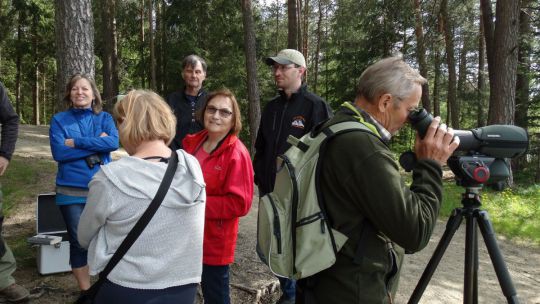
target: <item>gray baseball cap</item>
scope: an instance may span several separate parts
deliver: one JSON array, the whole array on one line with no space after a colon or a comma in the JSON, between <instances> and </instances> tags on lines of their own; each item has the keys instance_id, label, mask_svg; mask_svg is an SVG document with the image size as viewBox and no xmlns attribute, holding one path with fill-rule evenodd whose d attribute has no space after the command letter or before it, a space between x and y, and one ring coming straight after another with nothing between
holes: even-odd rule
<instances>
[{"instance_id":1,"label":"gray baseball cap","mask_svg":"<svg viewBox=\"0 0 540 304\"><path fill-rule=\"evenodd\" d=\"M268 57L265 61L267 65L272 65L275 63L286 65L289 64L295 64L302 67L306 68L306 64L305 59L302 53L296 50L292 49L282 49L276 56L272 57Z\"/></svg>"}]
</instances>

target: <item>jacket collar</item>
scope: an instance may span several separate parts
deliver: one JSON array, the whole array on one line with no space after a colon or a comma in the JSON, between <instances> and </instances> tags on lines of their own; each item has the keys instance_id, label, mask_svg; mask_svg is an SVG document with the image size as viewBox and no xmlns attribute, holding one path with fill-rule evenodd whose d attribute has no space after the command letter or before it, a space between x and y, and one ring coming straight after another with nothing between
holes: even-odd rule
<instances>
[{"instance_id":1,"label":"jacket collar","mask_svg":"<svg viewBox=\"0 0 540 304\"><path fill-rule=\"evenodd\" d=\"M291 96L288 100L284 90L280 89L278 91L280 96L282 100L287 101L293 101L295 100L297 96L304 95L307 90L307 86L306 84L302 84L298 90L292 94L291 95Z\"/></svg>"},{"instance_id":2,"label":"jacket collar","mask_svg":"<svg viewBox=\"0 0 540 304\"><path fill-rule=\"evenodd\" d=\"M204 94L205 91L203 87L202 86L195 97L199 98L200 96ZM181 92L185 99L187 99L188 94L187 96L186 91L186 86L183 87Z\"/></svg>"},{"instance_id":3,"label":"jacket collar","mask_svg":"<svg viewBox=\"0 0 540 304\"><path fill-rule=\"evenodd\" d=\"M391 138L391 134L379 123L370 115L362 109L353 104L349 102L344 102L342 105L342 111L358 120L361 123L365 125L385 142L388 143Z\"/></svg>"},{"instance_id":4,"label":"jacket collar","mask_svg":"<svg viewBox=\"0 0 540 304\"><path fill-rule=\"evenodd\" d=\"M200 149L202 145L208 136L208 131L205 129L193 134L188 134L185 138L182 143L184 148L188 153L193 154L199 149ZM218 145L210 154L218 154L225 150L228 147L234 144L238 139L236 135L228 134Z\"/></svg>"}]
</instances>

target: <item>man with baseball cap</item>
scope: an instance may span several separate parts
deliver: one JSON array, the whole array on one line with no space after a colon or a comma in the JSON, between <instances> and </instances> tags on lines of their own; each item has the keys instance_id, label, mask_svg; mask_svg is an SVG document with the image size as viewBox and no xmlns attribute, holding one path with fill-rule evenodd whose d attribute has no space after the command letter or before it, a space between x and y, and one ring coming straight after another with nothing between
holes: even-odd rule
<instances>
[{"instance_id":1,"label":"man with baseball cap","mask_svg":"<svg viewBox=\"0 0 540 304\"><path fill-rule=\"evenodd\" d=\"M278 91L278 96L274 97L265 107L263 111L255 145L254 165L255 175L255 182L258 187L260 197L274 190L276 170L276 160L277 156L284 153L291 145L286 142L289 134L299 138L310 131L318 123L327 119L331 116L331 109L322 98L308 91L303 79L306 72L306 61L301 52L293 49L283 49L276 56L267 58L265 62L271 67ZM283 278L279 278L283 294L277 303L295 303L295 281Z\"/></svg>"}]
</instances>

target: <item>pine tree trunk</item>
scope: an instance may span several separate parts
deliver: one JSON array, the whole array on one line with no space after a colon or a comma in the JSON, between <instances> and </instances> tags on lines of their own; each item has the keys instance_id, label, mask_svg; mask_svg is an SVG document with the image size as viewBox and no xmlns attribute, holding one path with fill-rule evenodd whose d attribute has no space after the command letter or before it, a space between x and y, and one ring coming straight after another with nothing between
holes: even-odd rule
<instances>
[{"instance_id":1,"label":"pine tree trunk","mask_svg":"<svg viewBox=\"0 0 540 304\"><path fill-rule=\"evenodd\" d=\"M104 107L107 111L111 111L114 104L115 98L119 92L118 63L118 48L117 41L116 18L115 19L116 11L116 0L103 0L102 3L103 7L102 12L102 35L104 43L103 48L103 56L102 60L103 64L103 91L102 98L105 102Z\"/></svg>"},{"instance_id":2,"label":"pine tree trunk","mask_svg":"<svg viewBox=\"0 0 540 304\"><path fill-rule=\"evenodd\" d=\"M33 72L32 83L33 117L33 125L40 125L40 113L39 90L39 69L38 46L38 34L37 30L39 18L39 16L35 14L32 18L31 32L32 34L32 54Z\"/></svg>"},{"instance_id":3,"label":"pine tree trunk","mask_svg":"<svg viewBox=\"0 0 540 304\"><path fill-rule=\"evenodd\" d=\"M478 88L477 93L477 127L485 126L485 113L486 103L485 92L486 88L485 77L485 48L484 27L484 23L481 15L479 34L478 39L478 75L477 84Z\"/></svg>"},{"instance_id":4,"label":"pine tree trunk","mask_svg":"<svg viewBox=\"0 0 540 304\"><path fill-rule=\"evenodd\" d=\"M150 70L150 88L155 91L156 89L156 60L155 56L154 33L154 20L153 15L154 13L153 0L148 0L148 9L149 31L149 35L148 39L149 39L150 62L149 66Z\"/></svg>"},{"instance_id":5,"label":"pine tree trunk","mask_svg":"<svg viewBox=\"0 0 540 304\"><path fill-rule=\"evenodd\" d=\"M17 36L17 40L16 49L17 49L16 56L16 82L15 97L15 101L16 111L21 120L24 121L24 117L22 111L23 107L21 97L21 85L22 63L22 59L23 53L21 50L23 30L22 28L25 21L25 14L22 10L18 12Z\"/></svg>"},{"instance_id":6,"label":"pine tree trunk","mask_svg":"<svg viewBox=\"0 0 540 304\"><path fill-rule=\"evenodd\" d=\"M321 41L322 39L322 31L323 9L322 0L318 0L318 6L319 14L317 24L316 35L317 33L316 48L314 59L313 80L313 92L317 93L318 82L319 68L319 61L320 57L319 57Z\"/></svg>"},{"instance_id":7,"label":"pine tree trunk","mask_svg":"<svg viewBox=\"0 0 540 304\"><path fill-rule=\"evenodd\" d=\"M428 77L428 70L425 55L426 51L424 41L423 27L421 13L420 0L414 0L415 10L415 33L417 40L417 54L419 65L420 70L420 74L427 79ZM422 92L421 103L423 108L430 112L431 112L431 106L429 96L429 83L427 83L422 86Z\"/></svg>"},{"instance_id":8,"label":"pine tree trunk","mask_svg":"<svg viewBox=\"0 0 540 304\"><path fill-rule=\"evenodd\" d=\"M65 107L62 101L66 83L73 74L78 73L86 74L93 78L95 74L94 45L94 33L91 0L57 0L55 3L55 13L56 49L57 49L56 58L58 64L57 71L57 110L64 109Z\"/></svg>"},{"instance_id":9,"label":"pine tree trunk","mask_svg":"<svg viewBox=\"0 0 540 304\"><path fill-rule=\"evenodd\" d=\"M526 128L528 127L528 112L530 104L529 100L530 98L530 86L529 79L531 71L531 64L530 55L531 53L532 30L530 22L531 10L530 8L531 0L522 0L522 9L520 13L520 36L518 58L518 67L516 87L516 104L515 121L516 125Z\"/></svg>"},{"instance_id":10,"label":"pine tree trunk","mask_svg":"<svg viewBox=\"0 0 540 304\"><path fill-rule=\"evenodd\" d=\"M488 124L514 124L515 102L518 51L519 29L519 14L520 8L519 1L497 1L496 14L496 21L494 25L492 20L484 15L484 21L487 49L490 84L490 93L488 117ZM492 16L490 5L486 4L487 0L482 0L482 5L483 13L488 16Z\"/></svg>"},{"instance_id":11,"label":"pine tree trunk","mask_svg":"<svg viewBox=\"0 0 540 304\"><path fill-rule=\"evenodd\" d=\"M288 15L288 38L287 47L291 49L298 49L298 19L296 3L297 0L289 0L287 1L288 5L287 7Z\"/></svg>"},{"instance_id":12,"label":"pine tree trunk","mask_svg":"<svg viewBox=\"0 0 540 304\"><path fill-rule=\"evenodd\" d=\"M446 59L448 70L448 91L447 96L448 108L450 116L450 120L451 126L455 129L459 129L459 108L457 103L456 92L456 70L454 52L454 45L453 34L452 30L453 26L450 17L448 13L448 9L447 0L443 0L441 3L441 13L444 25L444 31L446 51Z\"/></svg>"},{"instance_id":13,"label":"pine tree trunk","mask_svg":"<svg viewBox=\"0 0 540 304\"><path fill-rule=\"evenodd\" d=\"M242 0L242 13L244 29L244 35L245 55L247 75L248 102L249 104L249 120L250 142L250 151L254 154L254 146L258 130L261 112L260 105L260 97L257 79L256 49L254 24L252 14L251 0Z\"/></svg>"}]
</instances>

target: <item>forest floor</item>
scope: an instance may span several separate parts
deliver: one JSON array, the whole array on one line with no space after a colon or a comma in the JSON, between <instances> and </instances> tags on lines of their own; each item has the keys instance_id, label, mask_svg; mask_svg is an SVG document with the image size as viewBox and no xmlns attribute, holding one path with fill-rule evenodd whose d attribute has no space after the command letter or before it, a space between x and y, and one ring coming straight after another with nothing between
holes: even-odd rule
<instances>
[{"instance_id":1,"label":"forest floor","mask_svg":"<svg viewBox=\"0 0 540 304\"><path fill-rule=\"evenodd\" d=\"M254 250L256 232L257 204L256 199L249 214L241 219L235 263L231 267L231 295L232 303L274 303L279 296L279 286L277 280L259 260ZM521 303L540 304L540 251L538 247L524 242L517 242L498 236L497 241L511 276ZM424 294L420 303L462 303L463 283L465 225L464 222L454 236ZM31 303L71 303L76 299L77 287L70 273L63 273L47 275L39 275L36 266L36 248L30 248L25 255L16 257L19 265L14 275L18 282L32 291ZM4 234L9 244L13 246L28 246L21 241L35 234L36 194L54 191L54 174L45 178L41 178L31 199L18 204L4 223ZM406 303L417 283L444 231L447 219L440 219L428 246L419 253L407 256L402 271L399 290L394 303ZM32 126L22 125L20 131L15 156L30 161L37 158L47 160L51 160L48 138L48 128L44 126ZM482 238L479 236L479 251L478 294L479 303L506 303ZM126 153L120 151L114 154L112 158L117 158Z\"/></svg>"}]
</instances>

